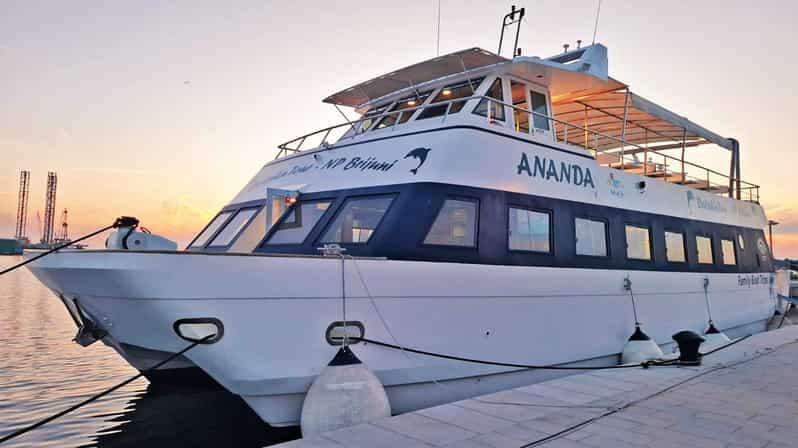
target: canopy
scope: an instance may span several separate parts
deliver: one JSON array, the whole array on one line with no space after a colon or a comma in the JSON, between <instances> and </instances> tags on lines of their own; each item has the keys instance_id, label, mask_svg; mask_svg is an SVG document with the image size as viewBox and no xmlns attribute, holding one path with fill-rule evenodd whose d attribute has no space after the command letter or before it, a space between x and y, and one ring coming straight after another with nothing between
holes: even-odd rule
<instances>
[{"instance_id":1,"label":"canopy","mask_svg":"<svg viewBox=\"0 0 798 448\"><path fill-rule=\"evenodd\" d=\"M367 81L327 97L324 102L358 108L373 100L447 77L494 66L496 70L545 86L549 89L555 119L605 134L601 136L579 130L574 127L555 123L559 140L565 140L565 128L569 128L567 141L601 151L622 147L620 140L623 135L627 145L647 146L652 151L671 148L711 143L733 151L733 142L628 90L627 85L608 76L607 48L600 44L595 44L544 59L525 56L508 59L479 48L471 48L424 61ZM656 147L648 146L652 144L664 144Z\"/></svg>"},{"instance_id":2,"label":"canopy","mask_svg":"<svg viewBox=\"0 0 798 448\"><path fill-rule=\"evenodd\" d=\"M601 137L591 133L585 146L584 137L574 128L569 129L568 141L601 151L621 147L620 137L624 136L624 140L629 144L644 146L666 142L679 144L650 146L651 150L680 148L681 143L692 143L686 146L694 146L698 144L713 143L732 151L733 145L731 141L685 118L625 89L620 89L614 91L592 94L573 99L553 103L553 111L556 118L611 137ZM565 125L555 125L560 139L565 139ZM624 133L624 116L626 123Z\"/></svg>"},{"instance_id":3,"label":"canopy","mask_svg":"<svg viewBox=\"0 0 798 448\"><path fill-rule=\"evenodd\" d=\"M370 101L395 92L448 76L484 67L509 60L495 54L479 48L471 48L435 58L406 67L359 84L329 96L322 101L328 103L352 107L358 107Z\"/></svg>"}]
</instances>

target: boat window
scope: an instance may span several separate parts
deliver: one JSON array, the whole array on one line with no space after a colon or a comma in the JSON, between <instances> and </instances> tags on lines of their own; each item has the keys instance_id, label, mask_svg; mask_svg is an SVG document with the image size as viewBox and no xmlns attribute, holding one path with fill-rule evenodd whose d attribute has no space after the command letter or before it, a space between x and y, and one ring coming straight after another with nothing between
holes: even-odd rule
<instances>
[{"instance_id":1,"label":"boat window","mask_svg":"<svg viewBox=\"0 0 798 448\"><path fill-rule=\"evenodd\" d=\"M503 91L501 78L496 78L484 96L498 100L498 102L484 98L480 100L473 113L488 117L493 120L497 120L504 121L504 108L502 104L503 100Z\"/></svg>"},{"instance_id":2,"label":"boat window","mask_svg":"<svg viewBox=\"0 0 798 448\"><path fill-rule=\"evenodd\" d=\"M471 247L476 247L476 237L478 204L478 200L447 199L444 203L425 239L423 244Z\"/></svg>"},{"instance_id":3,"label":"boat window","mask_svg":"<svg viewBox=\"0 0 798 448\"><path fill-rule=\"evenodd\" d=\"M363 115L357 128L357 133L362 133L366 131L371 128L378 116L385 112L390 104L390 103L370 109Z\"/></svg>"},{"instance_id":4,"label":"boat window","mask_svg":"<svg viewBox=\"0 0 798 448\"><path fill-rule=\"evenodd\" d=\"M447 107L449 114L458 113L464 106L467 100L453 102L440 105L434 105L437 103L455 100L461 98L468 98L474 95L484 78L480 78L475 80L468 80L445 86L438 93L432 100L429 106L425 108L417 118L419 120L443 115L447 113Z\"/></svg>"},{"instance_id":5,"label":"boat window","mask_svg":"<svg viewBox=\"0 0 798 448\"><path fill-rule=\"evenodd\" d=\"M736 265L736 257L734 241L733 240L721 239L721 245L723 261L723 265Z\"/></svg>"},{"instance_id":6,"label":"boat window","mask_svg":"<svg viewBox=\"0 0 798 448\"><path fill-rule=\"evenodd\" d=\"M540 252L550 252L550 214L546 212L534 211L510 207L509 210L509 226L508 230L509 246L510 250L514 250Z\"/></svg>"},{"instance_id":7,"label":"boat window","mask_svg":"<svg viewBox=\"0 0 798 448\"><path fill-rule=\"evenodd\" d=\"M530 91L532 107L533 112L535 112L533 119L533 124L536 129L549 130L549 120L547 117L549 116L546 95L540 93L535 91Z\"/></svg>"},{"instance_id":8,"label":"boat window","mask_svg":"<svg viewBox=\"0 0 798 448\"><path fill-rule=\"evenodd\" d=\"M696 236L696 243L698 254L698 264L714 264L714 261L712 249L712 241L710 237L704 236Z\"/></svg>"},{"instance_id":9,"label":"boat window","mask_svg":"<svg viewBox=\"0 0 798 448\"><path fill-rule=\"evenodd\" d=\"M331 200L321 200L319 201L303 201L295 205L266 242L266 245L285 244L301 244L316 224L319 221L331 204Z\"/></svg>"},{"instance_id":10,"label":"boat window","mask_svg":"<svg viewBox=\"0 0 798 448\"><path fill-rule=\"evenodd\" d=\"M667 262L677 262L681 263L686 262L684 239L683 233L666 231L665 233L666 255Z\"/></svg>"},{"instance_id":11,"label":"boat window","mask_svg":"<svg viewBox=\"0 0 798 448\"><path fill-rule=\"evenodd\" d=\"M229 222L214 238L209 245L209 247L228 246L232 241L249 222L253 215L258 211L258 207L241 209Z\"/></svg>"},{"instance_id":12,"label":"boat window","mask_svg":"<svg viewBox=\"0 0 798 448\"><path fill-rule=\"evenodd\" d=\"M375 128L375 129L379 129L407 122L418 109L412 109L420 106L424 103L431 93L431 90L417 95L415 94L404 98L396 102L390 110L390 113L381 119Z\"/></svg>"},{"instance_id":13,"label":"boat window","mask_svg":"<svg viewBox=\"0 0 798 448\"><path fill-rule=\"evenodd\" d=\"M527 88L525 84L514 81L511 81L512 104L519 109L513 109L515 130L518 132L529 133L529 113L525 110L529 110L527 98Z\"/></svg>"},{"instance_id":14,"label":"boat window","mask_svg":"<svg viewBox=\"0 0 798 448\"><path fill-rule=\"evenodd\" d=\"M607 223L603 221L585 218L575 218L576 255L595 256L603 257L607 255L607 236L606 238Z\"/></svg>"},{"instance_id":15,"label":"boat window","mask_svg":"<svg viewBox=\"0 0 798 448\"><path fill-rule=\"evenodd\" d=\"M367 243L382 219L393 200L395 196L373 196L347 199L340 211L321 239L321 243Z\"/></svg>"},{"instance_id":16,"label":"boat window","mask_svg":"<svg viewBox=\"0 0 798 448\"><path fill-rule=\"evenodd\" d=\"M738 234L737 237L738 243L740 250L745 250L744 239L742 234Z\"/></svg>"},{"instance_id":17,"label":"boat window","mask_svg":"<svg viewBox=\"0 0 798 448\"><path fill-rule=\"evenodd\" d=\"M627 259L646 260L651 260L650 235L648 228L634 225L627 225L625 227L627 254Z\"/></svg>"},{"instance_id":18,"label":"boat window","mask_svg":"<svg viewBox=\"0 0 798 448\"><path fill-rule=\"evenodd\" d=\"M190 247L203 247L213 235L217 232L233 213L232 211L225 211L218 214L206 227L195 240L191 243Z\"/></svg>"}]
</instances>

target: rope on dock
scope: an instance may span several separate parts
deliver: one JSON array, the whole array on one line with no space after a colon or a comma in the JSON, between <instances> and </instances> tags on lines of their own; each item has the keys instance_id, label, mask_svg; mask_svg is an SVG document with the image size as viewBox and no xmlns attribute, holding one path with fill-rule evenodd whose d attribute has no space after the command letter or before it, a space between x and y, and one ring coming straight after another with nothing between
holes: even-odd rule
<instances>
[{"instance_id":1,"label":"rope on dock","mask_svg":"<svg viewBox=\"0 0 798 448\"><path fill-rule=\"evenodd\" d=\"M667 387L639 399L631 401L614 409L609 410L599 415L588 419L566 428L561 431L525 444L518 448L531 448L560 438L575 432L584 427L607 416L620 412L633 406L658 396L675 389L680 386L696 379L715 372L747 363L754 360L771 353L785 346L798 343L798 340L787 342L772 348L769 347L749 358L728 364L722 364L677 382ZM739 342L751 335L745 337L707 353L713 353L719 350Z\"/></svg>"},{"instance_id":2,"label":"rope on dock","mask_svg":"<svg viewBox=\"0 0 798 448\"><path fill-rule=\"evenodd\" d=\"M212 334L190 344L179 352L173 354L164 360L147 369L141 371L136 375L125 380L93 396L57 413L36 422L30 425L13 432L0 438L0 445L11 440L80 408L120 388L142 377L145 373L156 369L184 354L193 348L216 336Z\"/></svg>"}]
</instances>

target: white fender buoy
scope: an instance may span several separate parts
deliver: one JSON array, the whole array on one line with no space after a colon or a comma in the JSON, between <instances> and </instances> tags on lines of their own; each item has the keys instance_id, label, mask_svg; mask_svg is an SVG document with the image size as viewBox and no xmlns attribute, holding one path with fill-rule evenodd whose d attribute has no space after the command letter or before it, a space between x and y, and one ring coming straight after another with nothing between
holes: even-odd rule
<instances>
[{"instance_id":1,"label":"white fender buoy","mask_svg":"<svg viewBox=\"0 0 798 448\"><path fill-rule=\"evenodd\" d=\"M725 334L717 329L714 325L714 323L710 322L709 326L704 335L703 336L704 340L701 344L701 348L705 350L717 347L725 344L731 341Z\"/></svg>"},{"instance_id":2,"label":"white fender buoy","mask_svg":"<svg viewBox=\"0 0 798 448\"><path fill-rule=\"evenodd\" d=\"M300 423L303 437L308 437L322 433L390 416L391 410L387 395L381 382L354 354L349 347L345 346L340 349L332 360L317 377L312 384L306 396L302 407Z\"/></svg>"},{"instance_id":3,"label":"white fender buoy","mask_svg":"<svg viewBox=\"0 0 798 448\"><path fill-rule=\"evenodd\" d=\"M622 352L621 360L621 364L640 363L653 360L660 359L664 356L659 346L646 334L637 325L635 331L629 339Z\"/></svg>"}]
</instances>

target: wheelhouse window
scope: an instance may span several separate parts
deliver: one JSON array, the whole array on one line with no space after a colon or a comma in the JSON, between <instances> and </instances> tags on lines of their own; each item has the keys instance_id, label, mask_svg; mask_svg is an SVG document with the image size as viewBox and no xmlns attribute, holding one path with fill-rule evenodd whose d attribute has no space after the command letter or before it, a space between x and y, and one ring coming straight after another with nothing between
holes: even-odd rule
<instances>
[{"instance_id":1,"label":"wheelhouse window","mask_svg":"<svg viewBox=\"0 0 798 448\"><path fill-rule=\"evenodd\" d=\"M390 113L384 116L375 127L375 129L379 129L392 126L398 124L402 124L408 121L416 111L414 108L421 106L432 92L425 92L420 94L414 94L397 101L390 110Z\"/></svg>"},{"instance_id":2,"label":"wheelhouse window","mask_svg":"<svg viewBox=\"0 0 798 448\"><path fill-rule=\"evenodd\" d=\"M213 239L210 243L208 247L221 247L229 245L250 221L251 219L259 209L258 207L240 209L229 222Z\"/></svg>"},{"instance_id":3,"label":"wheelhouse window","mask_svg":"<svg viewBox=\"0 0 798 448\"><path fill-rule=\"evenodd\" d=\"M509 226L508 230L509 250L527 251L549 253L550 251L550 214L547 212L542 212L510 207L509 210Z\"/></svg>"},{"instance_id":4,"label":"wheelhouse window","mask_svg":"<svg viewBox=\"0 0 798 448\"><path fill-rule=\"evenodd\" d=\"M721 246L723 262L724 265L736 265L736 258L735 245L733 240L723 239L721 241Z\"/></svg>"},{"instance_id":5,"label":"wheelhouse window","mask_svg":"<svg viewBox=\"0 0 798 448\"><path fill-rule=\"evenodd\" d=\"M513 109L515 131L529 134L530 126L529 118L530 114L527 110L529 110L529 104L527 98L527 89L526 84L514 81L511 81L512 104L519 109Z\"/></svg>"},{"instance_id":6,"label":"wheelhouse window","mask_svg":"<svg viewBox=\"0 0 798 448\"><path fill-rule=\"evenodd\" d=\"M604 221L586 218L575 218L576 255L605 257L608 255L607 248L607 223Z\"/></svg>"},{"instance_id":7,"label":"wheelhouse window","mask_svg":"<svg viewBox=\"0 0 798 448\"><path fill-rule=\"evenodd\" d=\"M625 229L627 253L627 259L642 260L651 260L650 233L647 227L626 224Z\"/></svg>"},{"instance_id":8,"label":"wheelhouse window","mask_svg":"<svg viewBox=\"0 0 798 448\"><path fill-rule=\"evenodd\" d=\"M321 243L367 243L371 237L393 201L395 196L374 196L370 197L348 198L340 211L321 239Z\"/></svg>"},{"instance_id":9,"label":"wheelhouse window","mask_svg":"<svg viewBox=\"0 0 798 448\"><path fill-rule=\"evenodd\" d=\"M452 114L460 112L464 106L467 100L457 101L449 103L436 105L436 103L440 103L473 96L484 78L463 81L443 87L432 100L429 106L422 111L417 118L417 120L440 116L447 114L448 107L448 114Z\"/></svg>"},{"instance_id":10,"label":"wheelhouse window","mask_svg":"<svg viewBox=\"0 0 798 448\"><path fill-rule=\"evenodd\" d=\"M536 129L549 130L548 107L546 95L535 91L531 89L530 94L533 113L533 124Z\"/></svg>"},{"instance_id":11,"label":"wheelhouse window","mask_svg":"<svg viewBox=\"0 0 798 448\"><path fill-rule=\"evenodd\" d=\"M698 264L714 264L714 260L712 248L712 242L711 237L704 236L696 236L696 243L698 255Z\"/></svg>"},{"instance_id":12,"label":"wheelhouse window","mask_svg":"<svg viewBox=\"0 0 798 448\"><path fill-rule=\"evenodd\" d=\"M486 98L481 99L473 113L487 117L492 120L504 121L504 108L502 104L504 100L502 82L501 78L496 78L484 95L495 100L490 100Z\"/></svg>"},{"instance_id":13,"label":"wheelhouse window","mask_svg":"<svg viewBox=\"0 0 798 448\"><path fill-rule=\"evenodd\" d=\"M288 244L301 244L317 223L328 209L331 203L331 200L321 200L317 201L303 201L295 205L278 226L266 242L265 245Z\"/></svg>"},{"instance_id":14,"label":"wheelhouse window","mask_svg":"<svg viewBox=\"0 0 798 448\"><path fill-rule=\"evenodd\" d=\"M371 109L365 113L360 120L360 123L357 129L357 133L361 133L365 132L371 128L374 124L375 120L379 120L379 116L385 112L390 104L381 105Z\"/></svg>"},{"instance_id":15,"label":"wheelhouse window","mask_svg":"<svg viewBox=\"0 0 798 448\"><path fill-rule=\"evenodd\" d=\"M682 263L686 262L685 248L684 241L684 237L682 233L665 231L666 259L668 262L675 263Z\"/></svg>"},{"instance_id":16,"label":"wheelhouse window","mask_svg":"<svg viewBox=\"0 0 798 448\"><path fill-rule=\"evenodd\" d=\"M444 203L425 239L423 244L469 247L476 247L477 218L478 214L478 200L447 199Z\"/></svg>"},{"instance_id":17,"label":"wheelhouse window","mask_svg":"<svg viewBox=\"0 0 798 448\"><path fill-rule=\"evenodd\" d=\"M225 211L218 214L195 239L191 244L190 247L204 247L210 238L217 232L233 213L232 211Z\"/></svg>"}]
</instances>

